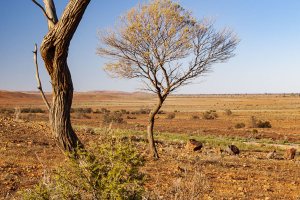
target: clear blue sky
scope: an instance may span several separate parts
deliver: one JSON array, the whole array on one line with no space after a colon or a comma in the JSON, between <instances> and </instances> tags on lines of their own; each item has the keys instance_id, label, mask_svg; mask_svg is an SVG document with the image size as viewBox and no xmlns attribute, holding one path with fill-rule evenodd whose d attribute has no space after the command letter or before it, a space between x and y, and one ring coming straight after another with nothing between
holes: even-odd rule
<instances>
[{"instance_id":1,"label":"clear blue sky","mask_svg":"<svg viewBox=\"0 0 300 200\"><path fill-rule=\"evenodd\" d=\"M194 84L186 86L177 92L182 93L269 93L300 92L300 0L250 0L246 1L240 0L180 0L181 5L186 8L192 10L193 14L199 19L204 16L213 17L216 21L216 26L220 27L229 26L239 35L241 42L236 51L236 56L227 63L214 65L212 72L196 80ZM11 0L1 2L0 13L0 90L36 90L36 84L32 53L34 42L40 43L47 30L47 25L45 19L40 10L29 0ZM138 80L121 80L111 79L102 69L104 60L95 54L98 43L97 31L106 28L113 26L120 15L141 1L133 0L92 0L78 29L71 43L69 54L69 65L72 75L75 91L110 90L135 91L142 86ZM51 91L48 76L40 59L41 77L45 90ZM59 16L68 1L64 0L55 0Z\"/></svg>"}]
</instances>

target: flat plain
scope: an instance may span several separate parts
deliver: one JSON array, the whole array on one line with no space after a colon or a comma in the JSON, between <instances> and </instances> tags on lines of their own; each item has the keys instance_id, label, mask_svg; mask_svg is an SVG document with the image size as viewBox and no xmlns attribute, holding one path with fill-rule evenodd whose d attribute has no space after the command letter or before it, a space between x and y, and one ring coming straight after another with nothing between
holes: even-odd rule
<instances>
[{"instance_id":1,"label":"flat plain","mask_svg":"<svg viewBox=\"0 0 300 200\"><path fill-rule=\"evenodd\" d=\"M157 162L148 156L147 143L143 140L136 141L137 147L146 160L145 164L141 170L146 176L145 188L148 194L158 199L183 199L188 197L198 199L217 199L295 199L300 198L300 156L298 152L294 160L289 160L284 157L286 149L294 148L300 151L300 96L296 94L270 94L252 95L172 95L166 100L161 113L157 115L155 127L155 136L158 141L158 149L161 157ZM65 158L52 138L48 122L48 112L22 112L29 108L34 110L35 108L46 109L38 93L30 92L14 92L0 91L0 199L9 199L18 197L17 191L30 188L40 180L44 175L59 166ZM71 115L74 128L82 141L86 144L98 138L110 124L104 122L105 110L121 113L122 123L112 123L112 127L116 134L120 136L145 138L148 117L147 110L152 108L156 102L156 96L144 93L132 93L103 91L97 92L75 93L73 105L74 111ZM191 152L185 148L185 144L192 138L203 142L204 148L199 152ZM234 144L240 148L241 152L239 156L234 156L221 153L219 149L225 149L228 144ZM253 127L253 120L271 123L271 128ZM207 111L216 113L216 118L207 120L204 115ZM276 155L274 159L268 159L267 154L276 149ZM80 108L89 112L79 112ZM170 113L174 113L174 117L169 117ZM15 110L22 110L18 114Z\"/></svg>"}]
</instances>

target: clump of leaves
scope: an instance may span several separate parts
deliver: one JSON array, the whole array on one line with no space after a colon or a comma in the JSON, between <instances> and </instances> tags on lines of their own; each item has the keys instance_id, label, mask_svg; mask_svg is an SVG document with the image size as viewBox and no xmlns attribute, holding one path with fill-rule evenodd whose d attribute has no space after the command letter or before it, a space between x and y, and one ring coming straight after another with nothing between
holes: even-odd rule
<instances>
[{"instance_id":1,"label":"clump of leaves","mask_svg":"<svg viewBox=\"0 0 300 200\"><path fill-rule=\"evenodd\" d=\"M209 111L205 111L203 114L203 119L210 120L212 120L218 118L218 116L215 110L211 110Z\"/></svg>"},{"instance_id":2,"label":"clump of leaves","mask_svg":"<svg viewBox=\"0 0 300 200\"><path fill-rule=\"evenodd\" d=\"M127 199L140 199L143 192L143 176L139 171L139 167L143 165L144 160L143 159L130 141L126 141L114 138L110 136L103 136L99 143L92 145L92 148L88 151L79 151L78 156L81 159L69 159L63 166L56 170L54 174L46 181L41 182L32 189L31 190L23 191L22 194L24 200L39 199L107 199L114 199L118 200Z\"/></svg>"}]
</instances>

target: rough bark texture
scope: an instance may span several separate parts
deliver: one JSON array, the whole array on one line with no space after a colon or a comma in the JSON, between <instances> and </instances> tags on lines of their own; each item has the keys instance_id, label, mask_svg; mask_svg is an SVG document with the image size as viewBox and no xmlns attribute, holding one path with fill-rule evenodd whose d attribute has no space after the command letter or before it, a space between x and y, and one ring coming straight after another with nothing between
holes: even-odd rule
<instances>
[{"instance_id":1,"label":"rough bark texture","mask_svg":"<svg viewBox=\"0 0 300 200\"><path fill-rule=\"evenodd\" d=\"M53 99L49 117L52 130L52 132L63 150L72 152L77 148L82 146L82 144L73 130L70 119L70 112L73 96L73 85L70 72L67 64L68 50L71 40L77 28L88 5L91 0L70 0L64 11L62 17L56 22L55 18L56 14L55 7L52 0L44 0L47 14L53 18L54 25L52 26L49 22L49 32L44 38L40 48L42 57L44 61L47 70L50 76L53 90L52 91Z\"/></svg>"},{"instance_id":2,"label":"rough bark texture","mask_svg":"<svg viewBox=\"0 0 300 200\"><path fill-rule=\"evenodd\" d=\"M159 111L162 106L163 102L163 101L160 97L157 106L153 109L149 115L149 123L147 129L147 133L149 145L149 148L154 158L158 159L159 157L156 147L153 134L154 134L154 129L155 117L156 115Z\"/></svg>"}]
</instances>

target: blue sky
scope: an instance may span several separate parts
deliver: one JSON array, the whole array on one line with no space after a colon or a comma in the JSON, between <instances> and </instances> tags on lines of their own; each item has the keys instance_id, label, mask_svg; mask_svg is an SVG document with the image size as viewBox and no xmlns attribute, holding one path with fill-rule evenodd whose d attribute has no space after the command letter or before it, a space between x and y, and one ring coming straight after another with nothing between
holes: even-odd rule
<instances>
[{"instance_id":1,"label":"blue sky","mask_svg":"<svg viewBox=\"0 0 300 200\"><path fill-rule=\"evenodd\" d=\"M185 8L191 10L196 18L200 19L204 16L215 18L217 27L231 27L238 35L241 41L236 51L236 56L226 63L214 65L212 72L198 79L191 85L186 86L178 91L178 93L277 93L300 92L300 0L250 0L246 1L240 0L180 0L180 4ZM40 44L47 31L46 21L40 10L29 0L11 0L2 2L0 9L0 90L17 90L21 91L36 90L36 83L32 52L35 41ZM71 43L68 59L74 85L76 91L104 90L135 91L143 86L138 80L119 80L110 78L102 69L104 60L95 54L99 42L96 31L114 26L119 16L141 1L133 0L92 0L78 29ZM51 89L48 76L41 60L39 60L41 77L45 90L50 91ZM59 16L68 1L64 0L55 0Z\"/></svg>"}]
</instances>

